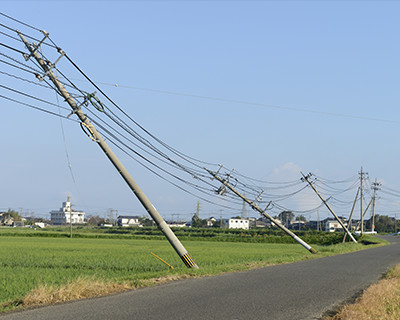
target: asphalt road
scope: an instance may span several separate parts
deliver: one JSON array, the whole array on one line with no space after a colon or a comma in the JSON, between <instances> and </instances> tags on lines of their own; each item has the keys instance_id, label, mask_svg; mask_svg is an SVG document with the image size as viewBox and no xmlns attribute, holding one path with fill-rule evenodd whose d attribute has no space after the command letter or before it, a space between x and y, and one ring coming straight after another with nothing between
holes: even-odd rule
<instances>
[{"instance_id":1,"label":"asphalt road","mask_svg":"<svg viewBox=\"0 0 400 320\"><path fill-rule=\"evenodd\" d=\"M42 320L55 319L65 320L90 319L102 320L106 319L131 320L161 319L165 320L228 319L271 319L275 320L302 319L319 319L323 314L356 295L378 280L387 269L400 263L400 236L394 237L387 236L387 240L391 241L392 245L336 256L283 265L278 265L256 270L211 277L178 281L155 287L142 289L111 296L68 303L0 316L0 320L27 320L38 319Z\"/></svg>"}]
</instances>

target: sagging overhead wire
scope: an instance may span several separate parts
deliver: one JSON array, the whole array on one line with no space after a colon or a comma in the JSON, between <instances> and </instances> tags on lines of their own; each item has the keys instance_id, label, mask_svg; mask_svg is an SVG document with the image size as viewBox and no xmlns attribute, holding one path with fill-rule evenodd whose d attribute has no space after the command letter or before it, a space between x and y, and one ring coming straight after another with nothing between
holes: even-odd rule
<instances>
[{"instance_id":1,"label":"sagging overhead wire","mask_svg":"<svg viewBox=\"0 0 400 320\"><path fill-rule=\"evenodd\" d=\"M0 15L7 18L20 24L35 30L41 32L41 30L33 26L21 21L10 16L2 12L0 12Z\"/></svg>"},{"instance_id":2,"label":"sagging overhead wire","mask_svg":"<svg viewBox=\"0 0 400 320\"><path fill-rule=\"evenodd\" d=\"M33 109L49 114L57 117L61 117L68 120L79 123L80 122L74 119L71 119L66 116L61 115L54 112L52 112L43 108L38 107L34 105L23 102L3 95L0 95L0 98L16 103Z\"/></svg>"},{"instance_id":3,"label":"sagging overhead wire","mask_svg":"<svg viewBox=\"0 0 400 320\"><path fill-rule=\"evenodd\" d=\"M72 60L67 54L65 56L72 65L88 80L103 96L113 105L125 116L133 123L141 129L147 134L155 140L161 144L165 146L167 146L166 144L164 145L164 143L149 132L136 121L132 118L124 111L106 94L82 71ZM169 149L173 151L173 148Z\"/></svg>"}]
</instances>

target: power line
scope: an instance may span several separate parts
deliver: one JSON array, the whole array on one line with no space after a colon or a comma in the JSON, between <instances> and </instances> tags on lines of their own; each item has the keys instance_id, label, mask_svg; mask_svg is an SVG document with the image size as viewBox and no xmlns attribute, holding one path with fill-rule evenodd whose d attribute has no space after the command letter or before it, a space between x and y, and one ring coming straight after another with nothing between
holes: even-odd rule
<instances>
[{"instance_id":1,"label":"power line","mask_svg":"<svg viewBox=\"0 0 400 320\"><path fill-rule=\"evenodd\" d=\"M23 25L38 31L42 31L41 30L33 26L16 19L2 12L0 12L0 16L1 15L9 19L19 23Z\"/></svg>"},{"instance_id":2,"label":"power line","mask_svg":"<svg viewBox=\"0 0 400 320\"><path fill-rule=\"evenodd\" d=\"M70 110L67 108L58 106L58 105L48 101L42 99L22 92L8 87L4 86L0 84L0 87L13 92L30 98L36 100L53 106L58 107L65 110Z\"/></svg>"},{"instance_id":3,"label":"power line","mask_svg":"<svg viewBox=\"0 0 400 320\"><path fill-rule=\"evenodd\" d=\"M188 97L210 100L223 102L227 102L236 104L251 105L261 107L271 108L284 110L301 112L317 114L336 117L349 118L363 120L382 122L393 123L400 124L400 121L388 119L384 119L354 115L340 113L320 111L316 110L285 106L269 104L232 99L201 95L179 92L156 89L124 85L115 84L103 82L97 82L97 83L110 86L117 87L132 89L157 93Z\"/></svg>"},{"instance_id":4,"label":"power line","mask_svg":"<svg viewBox=\"0 0 400 320\"><path fill-rule=\"evenodd\" d=\"M1 95L0 94L0 98L2 98L28 107L42 112L50 114L57 117L61 117L71 121L78 122L79 124L79 121L72 119L71 119L66 116L60 115L58 114L36 106L23 102L17 100Z\"/></svg>"}]
</instances>

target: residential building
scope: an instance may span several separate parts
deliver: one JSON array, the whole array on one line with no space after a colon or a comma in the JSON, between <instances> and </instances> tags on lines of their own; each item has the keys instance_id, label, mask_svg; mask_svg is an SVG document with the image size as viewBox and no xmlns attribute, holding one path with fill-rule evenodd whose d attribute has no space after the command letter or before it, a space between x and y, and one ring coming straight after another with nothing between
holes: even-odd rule
<instances>
[{"instance_id":1,"label":"residential building","mask_svg":"<svg viewBox=\"0 0 400 320\"><path fill-rule=\"evenodd\" d=\"M244 229L248 230L249 228L249 221L248 219L244 219L230 218L228 222L228 228L231 229Z\"/></svg>"},{"instance_id":2,"label":"residential building","mask_svg":"<svg viewBox=\"0 0 400 320\"><path fill-rule=\"evenodd\" d=\"M334 232L338 230L343 231L343 229L339 222L336 220L326 220L325 223L325 231L332 232ZM347 226L347 222L345 222L342 220L345 226Z\"/></svg>"},{"instance_id":3,"label":"residential building","mask_svg":"<svg viewBox=\"0 0 400 320\"><path fill-rule=\"evenodd\" d=\"M14 221L13 217L6 212L0 212L0 225L9 226L13 226L14 222Z\"/></svg>"},{"instance_id":4,"label":"residential building","mask_svg":"<svg viewBox=\"0 0 400 320\"><path fill-rule=\"evenodd\" d=\"M211 218L207 219L207 227L211 227L215 225L214 224L218 221L217 220L215 217L209 217Z\"/></svg>"},{"instance_id":5,"label":"residential building","mask_svg":"<svg viewBox=\"0 0 400 320\"><path fill-rule=\"evenodd\" d=\"M289 229L297 230L304 229L306 225L306 222L304 221L298 220L296 221L291 221L289 225Z\"/></svg>"},{"instance_id":6,"label":"residential building","mask_svg":"<svg viewBox=\"0 0 400 320\"><path fill-rule=\"evenodd\" d=\"M72 205L70 200L70 196L68 196L67 201L62 203L62 207L58 210L54 210L50 211L50 219L53 225L55 225L70 224L72 221L72 224L83 224L85 223L84 218L85 212L72 209Z\"/></svg>"},{"instance_id":7,"label":"residential building","mask_svg":"<svg viewBox=\"0 0 400 320\"><path fill-rule=\"evenodd\" d=\"M264 219L260 218L255 221L255 227L258 228L269 228L271 227L271 223L263 220Z\"/></svg>"},{"instance_id":8,"label":"residential building","mask_svg":"<svg viewBox=\"0 0 400 320\"><path fill-rule=\"evenodd\" d=\"M116 222L118 226L127 227L137 227L141 226L140 222L139 221L139 217L137 216L118 216Z\"/></svg>"},{"instance_id":9,"label":"residential building","mask_svg":"<svg viewBox=\"0 0 400 320\"><path fill-rule=\"evenodd\" d=\"M182 221L166 221L169 226L172 227L186 227L187 225L187 221L186 221L180 220Z\"/></svg>"}]
</instances>

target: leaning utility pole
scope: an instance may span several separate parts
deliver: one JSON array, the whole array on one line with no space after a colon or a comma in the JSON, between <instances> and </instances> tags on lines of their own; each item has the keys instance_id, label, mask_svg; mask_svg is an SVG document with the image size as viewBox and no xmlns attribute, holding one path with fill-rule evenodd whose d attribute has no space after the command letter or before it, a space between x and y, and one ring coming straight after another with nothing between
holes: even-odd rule
<instances>
[{"instance_id":1,"label":"leaning utility pole","mask_svg":"<svg viewBox=\"0 0 400 320\"><path fill-rule=\"evenodd\" d=\"M329 205L316 189L309 179L310 175L306 176L301 172L303 179L301 180L308 182L308 183L318 196L335 218L352 240L353 242L357 243L356 239L353 236L349 231L341 220L334 212L330 207Z\"/></svg>"},{"instance_id":2,"label":"leaning utility pole","mask_svg":"<svg viewBox=\"0 0 400 320\"><path fill-rule=\"evenodd\" d=\"M359 192L360 192L360 188L358 188L357 191L355 199L353 203L353 205L349 216L348 229L351 230L352 222L352 217L357 200ZM342 242L344 243L345 242L347 237L347 233L345 233L344 237Z\"/></svg>"},{"instance_id":3,"label":"leaning utility pole","mask_svg":"<svg viewBox=\"0 0 400 320\"><path fill-rule=\"evenodd\" d=\"M371 199L364 211L363 215L362 215L364 218L369 208L373 201L373 198L371 198ZM357 231L360 226L360 222L359 222L356 227L356 229Z\"/></svg>"},{"instance_id":4,"label":"leaning utility pole","mask_svg":"<svg viewBox=\"0 0 400 320\"><path fill-rule=\"evenodd\" d=\"M205 168L204 169L217 180L224 185L217 191L220 195L224 193L226 188L230 190L244 201L251 206L251 208L257 211L281 229L304 247L313 254L317 251L314 249L300 238L284 226L277 220L275 219L263 210L253 201L251 201L232 187L227 179L223 179L218 176L218 172L214 172Z\"/></svg>"},{"instance_id":5,"label":"leaning utility pole","mask_svg":"<svg viewBox=\"0 0 400 320\"><path fill-rule=\"evenodd\" d=\"M373 233L375 230L375 211L376 197L376 193L378 189L379 191L379 187L381 184L377 182L377 180L375 177L375 182L373 184L372 188L374 192L373 199L372 209L373 209L372 219L372 223L371 230Z\"/></svg>"},{"instance_id":6,"label":"leaning utility pole","mask_svg":"<svg viewBox=\"0 0 400 320\"><path fill-rule=\"evenodd\" d=\"M54 64L48 61L44 61L42 57L38 54L40 44L48 37L48 33L43 30L44 38L39 45L29 43L21 33L17 31L20 37L26 46L30 53L29 55L24 55L26 60L33 56L45 73L41 78L38 74L38 78L43 80L46 76L50 79L58 90L59 94L61 94L72 109L72 114L76 114L80 120L82 128L84 128L90 133L89 137L98 144L103 151L118 171L133 192L156 223L187 267L192 268L199 268L187 251L173 232L149 200L125 168L84 113L54 74L52 70L59 59L66 54L58 47L57 50L60 56Z\"/></svg>"},{"instance_id":7,"label":"leaning utility pole","mask_svg":"<svg viewBox=\"0 0 400 320\"><path fill-rule=\"evenodd\" d=\"M243 219L248 218L247 216L246 203L244 200L243 203L241 213L241 218ZM246 196L245 192L243 195Z\"/></svg>"}]
</instances>

